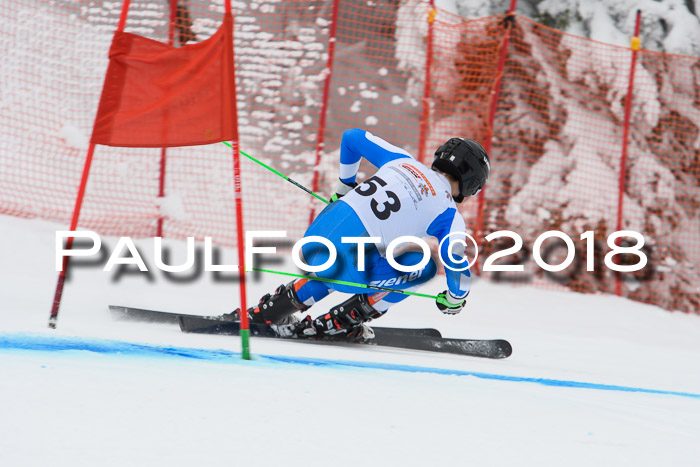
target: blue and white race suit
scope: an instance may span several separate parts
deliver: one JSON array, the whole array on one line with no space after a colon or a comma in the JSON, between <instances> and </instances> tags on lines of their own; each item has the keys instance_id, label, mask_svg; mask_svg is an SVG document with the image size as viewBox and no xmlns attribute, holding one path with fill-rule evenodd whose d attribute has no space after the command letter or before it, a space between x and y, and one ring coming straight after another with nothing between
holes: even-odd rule
<instances>
[{"instance_id":1,"label":"blue and white race suit","mask_svg":"<svg viewBox=\"0 0 700 467\"><path fill-rule=\"evenodd\" d=\"M446 177L415 160L410 154L365 130L353 129L344 132L340 152L340 179L347 184L354 184L362 157L378 168L377 172L339 200L326 207L312 223L304 235L325 237L335 244L338 253L337 260L328 270L314 273L319 277L405 290L413 290L436 275L437 267L432 259L422 268L413 272L402 272L392 267L385 256L387 245L400 236L435 237L441 242L440 256L445 264L447 287L453 296L460 299L466 297L471 287L471 277L464 257L465 224L452 198L450 184ZM332 283L313 281L311 277L295 287L300 300L309 305L326 296L331 289L349 293L368 293L367 289ZM309 243L302 247L302 254L307 264L314 266L324 264L329 256L328 248L318 243ZM407 297L403 294L382 292L369 295L370 303L380 312ZM357 243L342 243L342 237L376 237L380 241L366 246L364 270L358 267ZM423 257L423 253L412 251L398 256L395 261L404 266L417 265Z\"/></svg>"}]
</instances>

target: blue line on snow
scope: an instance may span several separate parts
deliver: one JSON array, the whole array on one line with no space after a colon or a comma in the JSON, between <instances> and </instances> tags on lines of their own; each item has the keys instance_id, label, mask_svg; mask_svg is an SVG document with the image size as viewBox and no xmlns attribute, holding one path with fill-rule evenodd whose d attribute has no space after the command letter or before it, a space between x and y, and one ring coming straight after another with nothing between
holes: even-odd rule
<instances>
[{"instance_id":1,"label":"blue line on snow","mask_svg":"<svg viewBox=\"0 0 700 467\"><path fill-rule=\"evenodd\" d=\"M0 334L0 349L43 351L84 351L107 354L183 357L204 360L224 362L233 358L240 362L240 353L226 350L205 349L139 344L108 340L97 340L73 337L51 336L28 334ZM696 399L700 399L700 394L643 388L573 381L512 376L469 371L376 362L365 362L298 357L292 357L265 355L257 355L257 358L273 362L317 366L340 367L387 370L417 373L426 373L444 375L471 376L488 380L533 383L549 386L564 387L653 394L672 395Z\"/></svg>"}]
</instances>

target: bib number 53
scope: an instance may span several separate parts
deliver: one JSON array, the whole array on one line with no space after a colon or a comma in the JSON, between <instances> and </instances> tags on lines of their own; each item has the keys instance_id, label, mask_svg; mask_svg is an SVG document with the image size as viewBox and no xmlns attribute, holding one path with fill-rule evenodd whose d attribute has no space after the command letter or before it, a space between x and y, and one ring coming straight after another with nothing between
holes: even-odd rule
<instances>
[{"instance_id":1,"label":"bib number 53","mask_svg":"<svg viewBox=\"0 0 700 467\"><path fill-rule=\"evenodd\" d=\"M400 210L401 204L397 195L393 192L388 190L384 190L385 195L390 199L380 204L374 197L370 201L370 207L374 215L380 220L385 220L389 218L392 212L396 212ZM387 185L385 181L376 176L372 176L355 189L359 195L369 197L374 195L378 189Z\"/></svg>"}]
</instances>

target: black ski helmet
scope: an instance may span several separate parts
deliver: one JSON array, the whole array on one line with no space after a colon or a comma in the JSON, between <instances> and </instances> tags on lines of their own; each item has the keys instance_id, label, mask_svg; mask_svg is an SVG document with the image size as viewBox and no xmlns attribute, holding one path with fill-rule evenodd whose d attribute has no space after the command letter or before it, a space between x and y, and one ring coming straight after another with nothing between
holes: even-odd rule
<instances>
[{"instance_id":1,"label":"black ski helmet","mask_svg":"<svg viewBox=\"0 0 700 467\"><path fill-rule=\"evenodd\" d=\"M466 197L475 195L483 188L490 173L490 165L488 156L484 148L476 141L465 138L451 138L436 150L432 168L451 175L459 182L460 195L454 198L458 204Z\"/></svg>"}]
</instances>

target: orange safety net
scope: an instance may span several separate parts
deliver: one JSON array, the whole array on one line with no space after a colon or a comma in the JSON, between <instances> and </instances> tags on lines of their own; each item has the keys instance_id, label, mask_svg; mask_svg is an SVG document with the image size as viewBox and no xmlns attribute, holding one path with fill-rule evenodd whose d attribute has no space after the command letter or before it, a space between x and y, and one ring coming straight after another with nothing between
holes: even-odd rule
<instances>
[{"instance_id":1,"label":"orange safety net","mask_svg":"<svg viewBox=\"0 0 700 467\"><path fill-rule=\"evenodd\" d=\"M109 53L110 61L92 135L92 143L123 147L171 147L207 144L236 139L232 31L233 21L230 14L226 14L218 31L211 37L201 42L178 48L131 33L116 32Z\"/></svg>"},{"instance_id":2,"label":"orange safety net","mask_svg":"<svg viewBox=\"0 0 700 467\"><path fill-rule=\"evenodd\" d=\"M617 230L618 209L622 220L621 229L639 232L645 239L641 249L649 261L640 271L620 273L622 295L669 309L698 312L700 307L700 154L699 58L640 51L635 73L627 160L622 187L622 206L618 206L625 108L632 50L562 33L517 15L512 28L494 126L492 157L493 176L486 187L484 211L485 233L505 229L517 232L523 238L523 250L496 263L526 265L522 273L498 272L485 275L497 280L529 283L584 292L615 292L618 275L604 261L611 248L607 238ZM574 263L561 272L549 272L534 263L534 241L548 229L564 232L575 244ZM543 243L539 253L547 263L555 265L565 260L567 250L563 241L551 238ZM512 241L505 239L484 246L484 256L512 245ZM629 266L641 261L635 253L615 256L615 262ZM591 254L581 233L593 231L594 245ZM638 242L626 236L619 246L632 247ZM593 258L593 271L586 270L588 254Z\"/></svg>"},{"instance_id":3,"label":"orange safety net","mask_svg":"<svg viewBox=\"0 0 700 467\"><path fill-rule=\"evenodd\" d=\"M618 276L605 265L608 238L617 228L624 109L631 58L631 49L597 42L550 29L521 16L466 19L438 10L431 24L429 1L363 2L347 0L233 2L236 91L241 149L309 187L318 172L319 192L328 197L337 175L339 142L345 128L363 127L429 162L436 147L451 136L468 136L484 143L491 134L492 176L484 193L481 260L511 244L506 238L486 243L483 236L503 228L520 234L524 248L494 264L523 264L525 271L484 273L491 280L592 293L615 293ZM0 213L69 223L105 73L110 42L118 21L121 2L18 0L0 10L0 128ZM622 295L669 309L697 312L700 302L700 58L640 51L635 73L628 155L623 181L622 228L642 233L649 264L639 272L621 274ZM159 198L160 149L97 147L79 225L105 234L153 236L158 219L164 218L164 237L211 236L218 245L236 245L231 151L220 144L167 149L164 198ZM303 235L311 209L323 204L245 158L242 162L244 223L248 230L286 230L293 240ZM222 0L179 0L174 42L185 49L202 44L217 34L224 11ZM166 44L169 33L168 1L132 0L126 31ZM546 272L533 261L535 240L546 230L559 230L571 238L576 248L573 265L561 272ZM548 264L559 264L567 254L562 240L550 239L541 244L541 255ZM461 206L468 228L475 229L479 215L476 199ZM587 243L579 237L586 231L594 232L593 271L586 271ZM495 80L502 78L493 127L488 125ZM510 34L504 69L499 71L498 62L506 31ZM637 262L637 256L625 253L614 258L623 265ZM324 104L324 84L330 75L329 101ZM428 28L432 28L432 54L427 55ZM329 44L335 40L333 63L329 69ZM374 168L362 164L360 177L369 175ZM335 38L330 37L335 8L337 21ZM321 112L326 111L326 126L320 132ZM632 238L624 238L622 246L633 246ZM182 133L193 128L182 123Z\"/></svg>"}]
</instances>

